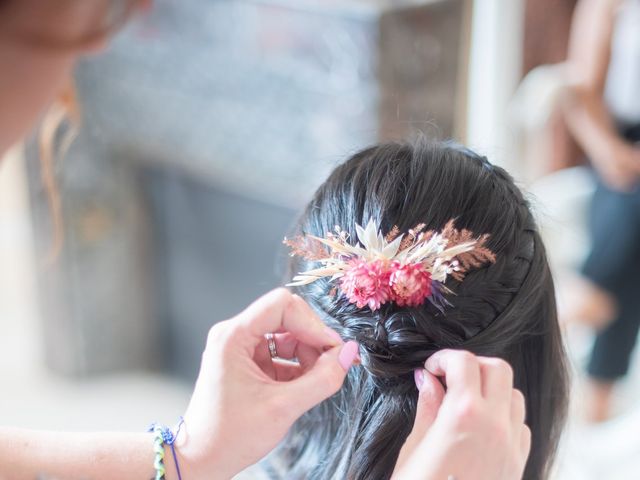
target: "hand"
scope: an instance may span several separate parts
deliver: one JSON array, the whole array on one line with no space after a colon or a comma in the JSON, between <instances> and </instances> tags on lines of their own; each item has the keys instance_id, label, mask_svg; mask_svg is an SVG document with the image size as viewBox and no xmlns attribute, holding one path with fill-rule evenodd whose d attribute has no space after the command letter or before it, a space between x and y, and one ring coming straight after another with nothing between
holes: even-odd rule
<instances>
[{"instance_id":1,"label":"hand","mask_svg":"<svg viewBox=\"0 0 640 480\"><path fill-rule=\"evenodd\" d=\"M358 356L358 344L354 342L343 343L339 335L324 324L301 298L283 289L276 289L263 296L234 318L217 324L210 330L194 392L184 418L185 422L176 441L181 470L185 478L227 479L260 460L281 441L295 420L308 410L339 390L349 368ZM299 363L272 360L264 334L276 331L275 338L278 357L297 358Z\"/></svg>"},{"instance_id":2,"label":"hand","mask_svg":"<svg viewBox=\"0 0 640 480\"><path fill-rule=\"evenodd\" d=\"M430 480L454 478L460 480L510 480L521 479L530 449L531 435L529 428L525 424L525 402L521 392L513 388L513 373L511 367L501 359L475 356L469 352L458 350L441 350L428 359L425 365L426 370L417 370L415 375L419 393L417 412L413 428L401 450L393 476L393 480ZM443 377L447 387L445 391L438 377Z\"/></svg>"},{"instance_id":3,"label":"hand","mask_svg":"<svg viewBox=\"0 0 640 480\"><path fill-rule=\"evenodd\" d=\"M594 166L603 181L609 188L623 192L631 190L637 184L640 177L640 148L623 141L613 141L607 148L606 153L599 155L595 155L592 160Z\"/></svg>"}]
</instances>

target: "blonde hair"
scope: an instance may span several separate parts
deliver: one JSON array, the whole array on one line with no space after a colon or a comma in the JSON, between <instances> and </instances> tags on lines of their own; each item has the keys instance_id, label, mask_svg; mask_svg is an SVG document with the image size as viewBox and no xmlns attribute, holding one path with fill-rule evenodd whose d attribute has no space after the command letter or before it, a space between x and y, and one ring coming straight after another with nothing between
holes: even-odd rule
<instances>
[{"instance_id":1,"label":"blonde hair","mask_svg":"<svg viewBox=\"0 0 640 480\"><path fill-rule=\"evenodd\" d=\"M52 240L45 258L46 264L52 264L60 256L64 242L64 221L62 209L62 201L54 168L57 161L62 159L76 136L81 120L81 112L77 99L75 86L71 80L67 87L59 95L42 122L38 139L39 154L42 180L51 216L52 228ZM18 39L39 47L52 48L81 48L112 33L124 24L137 8L150 4L152 0L106 0L100 5L104 8L103 19L95 29L77 38L60 38L34 31L21 32L13 31ZM7 15L7 9L13 7L17 9L23 7L23 0L5 0L0 6L4 11L5 20L12 15ZM68 6L85 0L66 0Z\"/></svg>"},{"instance_id":2,"label":"blonde hair","mask_svg":"<svg viewBox=\"0 0 640 480\"><path fill-rule=\"evenodd\" d=\"M50 108L41 125L38 139L39 155L42 180L51 216L52 226L52 240L45 258L46 264L52 264L60 255L64 241L64 225L61 198L54 167L56 160L62 159L76 136L78 127L80 123L80 112L73 82L61 93L56 101Z\"/></svg>"}]
</instances>

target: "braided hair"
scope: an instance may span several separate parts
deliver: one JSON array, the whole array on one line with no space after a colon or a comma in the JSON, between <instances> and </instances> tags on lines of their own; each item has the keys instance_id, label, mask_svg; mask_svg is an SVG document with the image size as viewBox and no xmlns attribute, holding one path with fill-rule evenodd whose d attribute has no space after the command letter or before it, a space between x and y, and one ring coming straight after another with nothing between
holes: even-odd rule
<instances>
[{"instance_id":1,"label":"braided hair","mask_svg":"<svg viewBox=\"0 0 640 480\"><path fill-rule=\"evenodd\" d=\"M477 354L502 357L513 366L515 387L525 393L528 425L532 432L532 449L523 478L537 480L547 478L566 414L567 382L566 361L557 321L553 283L546 255L528 203L508 172L469 150L454 143L421 140L411 143L387 143L364 149L339 166L319 188L301 216L296 233L323 236L337 225L355 236L355 223L363 225L373 217L384 233L397 224L401 232L423 222L427 229L441 230L449 219L455 219L456 227L490 235L487 245L497 256L496 262L468 274L462 283L450 277L446 284L454 293L443 312L428 303L412 308L389 303L374 312L358 308L339 295L330 295L332 286L326 279L298 288L296 292L308 301L326 323L346 338L361 343L362 368L351 369L341 391L302 417L294 426L278 454L288 467L287 479L386 479L391 476L399 451L412 427L418 398L412 374L433 353L444 348L462 348ZM293 273L312 267L296 256L289 265Z\"/></svg>"}]
</instances>

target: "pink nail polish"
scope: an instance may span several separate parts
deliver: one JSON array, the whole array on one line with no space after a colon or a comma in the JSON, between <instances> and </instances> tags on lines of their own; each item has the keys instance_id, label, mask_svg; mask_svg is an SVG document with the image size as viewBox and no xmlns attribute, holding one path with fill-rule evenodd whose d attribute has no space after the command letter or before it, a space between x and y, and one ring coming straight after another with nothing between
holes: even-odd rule
<instances>
[{"instance_id":1,"label":"pink nail polish","mask_svg":"<svg viewBox=\"0 0 640 480\"><path fill-rule=\"evenodd\" d=\"M324 330L327 336L337 344L335 345L340 345L344 343L343 339L341 337L337 332L330 328L325 326Z\"/></svg>"},{"instance_id":2,"label":"pink nail polish","mask_svg":"<svg viewBox=\"0 0 640 480\"><path fill-rule=\"evenodd\" d=\"M338 357L338 361L342 368L346 371L352 366L355 360L358 356L359 344L354 341L349 341L344 344L340 352Z\"/></svg>"},{"instance_id":3,"label":"pink nail polish","mask_svg":"<svg viewBox=\"0 0 640 480\"><path fill-rule=\"evenodd\" d=\"M424 383L424 370L422 369L415 369L414 372L414 378L417 389L420 391Z\"/></svg>"}]
</instances>

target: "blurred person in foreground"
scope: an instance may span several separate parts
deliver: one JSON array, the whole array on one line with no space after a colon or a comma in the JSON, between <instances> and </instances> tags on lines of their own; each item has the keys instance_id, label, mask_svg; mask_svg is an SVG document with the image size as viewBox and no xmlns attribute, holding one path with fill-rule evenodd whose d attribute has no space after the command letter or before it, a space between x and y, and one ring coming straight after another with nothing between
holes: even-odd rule
<instances>
[{"instance_id":1,"label":"blurred person in foreground","mask_svg":"<svg viewBox=\"0 0 640 480\"><path fill-rule=\"evenodd\" d=\"M325 326L301 298L279 288L260 298L238 315L211 328L202 357L201 370L187 411L175 442L175 463L168 458L162 468L152 463L160 454L172 455L167 447L153 443L149 433L73 433L30 431L16 428L0 428L0 478L15 480L41 478L137 479L144 478L227 479L259 460L275 448L297 418L340 389L347 372L357 360L359 346L355 341L344 342L335 331ZM420 385L431 385L435 388L420 388L418 413L414 419L411 441L404 445L396 479L439 479L454 471L459 479L511 480L520 476L530 449L526 442L513 445L509 438L527 431L524 421L524 399L515 395L522 418L512 419L504 409L490 408L482 392L501 404L510 404L514 397L513 380L502 362L457 351L444 350L421 371ZM82 55L101 48L117 25L123 23L143 2L132 0L0 0L0 155L25 134L69 81L74 62ZM278 350L298 359L304 349L306 362L282 365L273 359L271 340ZM433 394L440 380L446 384L448 390ZM494 447L487 449L485 439ZM475 382L465 381L471 375Z\"/></svg>"},{"instance_id":2,"label":"blurred person in foreground","mask_svg":"<svg viewBox=\"0 0 640 480\"><path fill-rule=\"evenodd\" d=\"M610 414L612 393L615 382L626 375L640 326L640 190L640 20L640 0L581 0L576 7L571 33L567 73L569 85L561 96L562 115L571 135L586 154L595 172L596 188L591 204L589 232L591 239L591 251L582 267L582 279L577 279L573 287L574 304L566 316L596 327L597 333L587 369L590 384L587 405L587 419L597 422L607 419Z\"/></svg>"}]
</instances>

